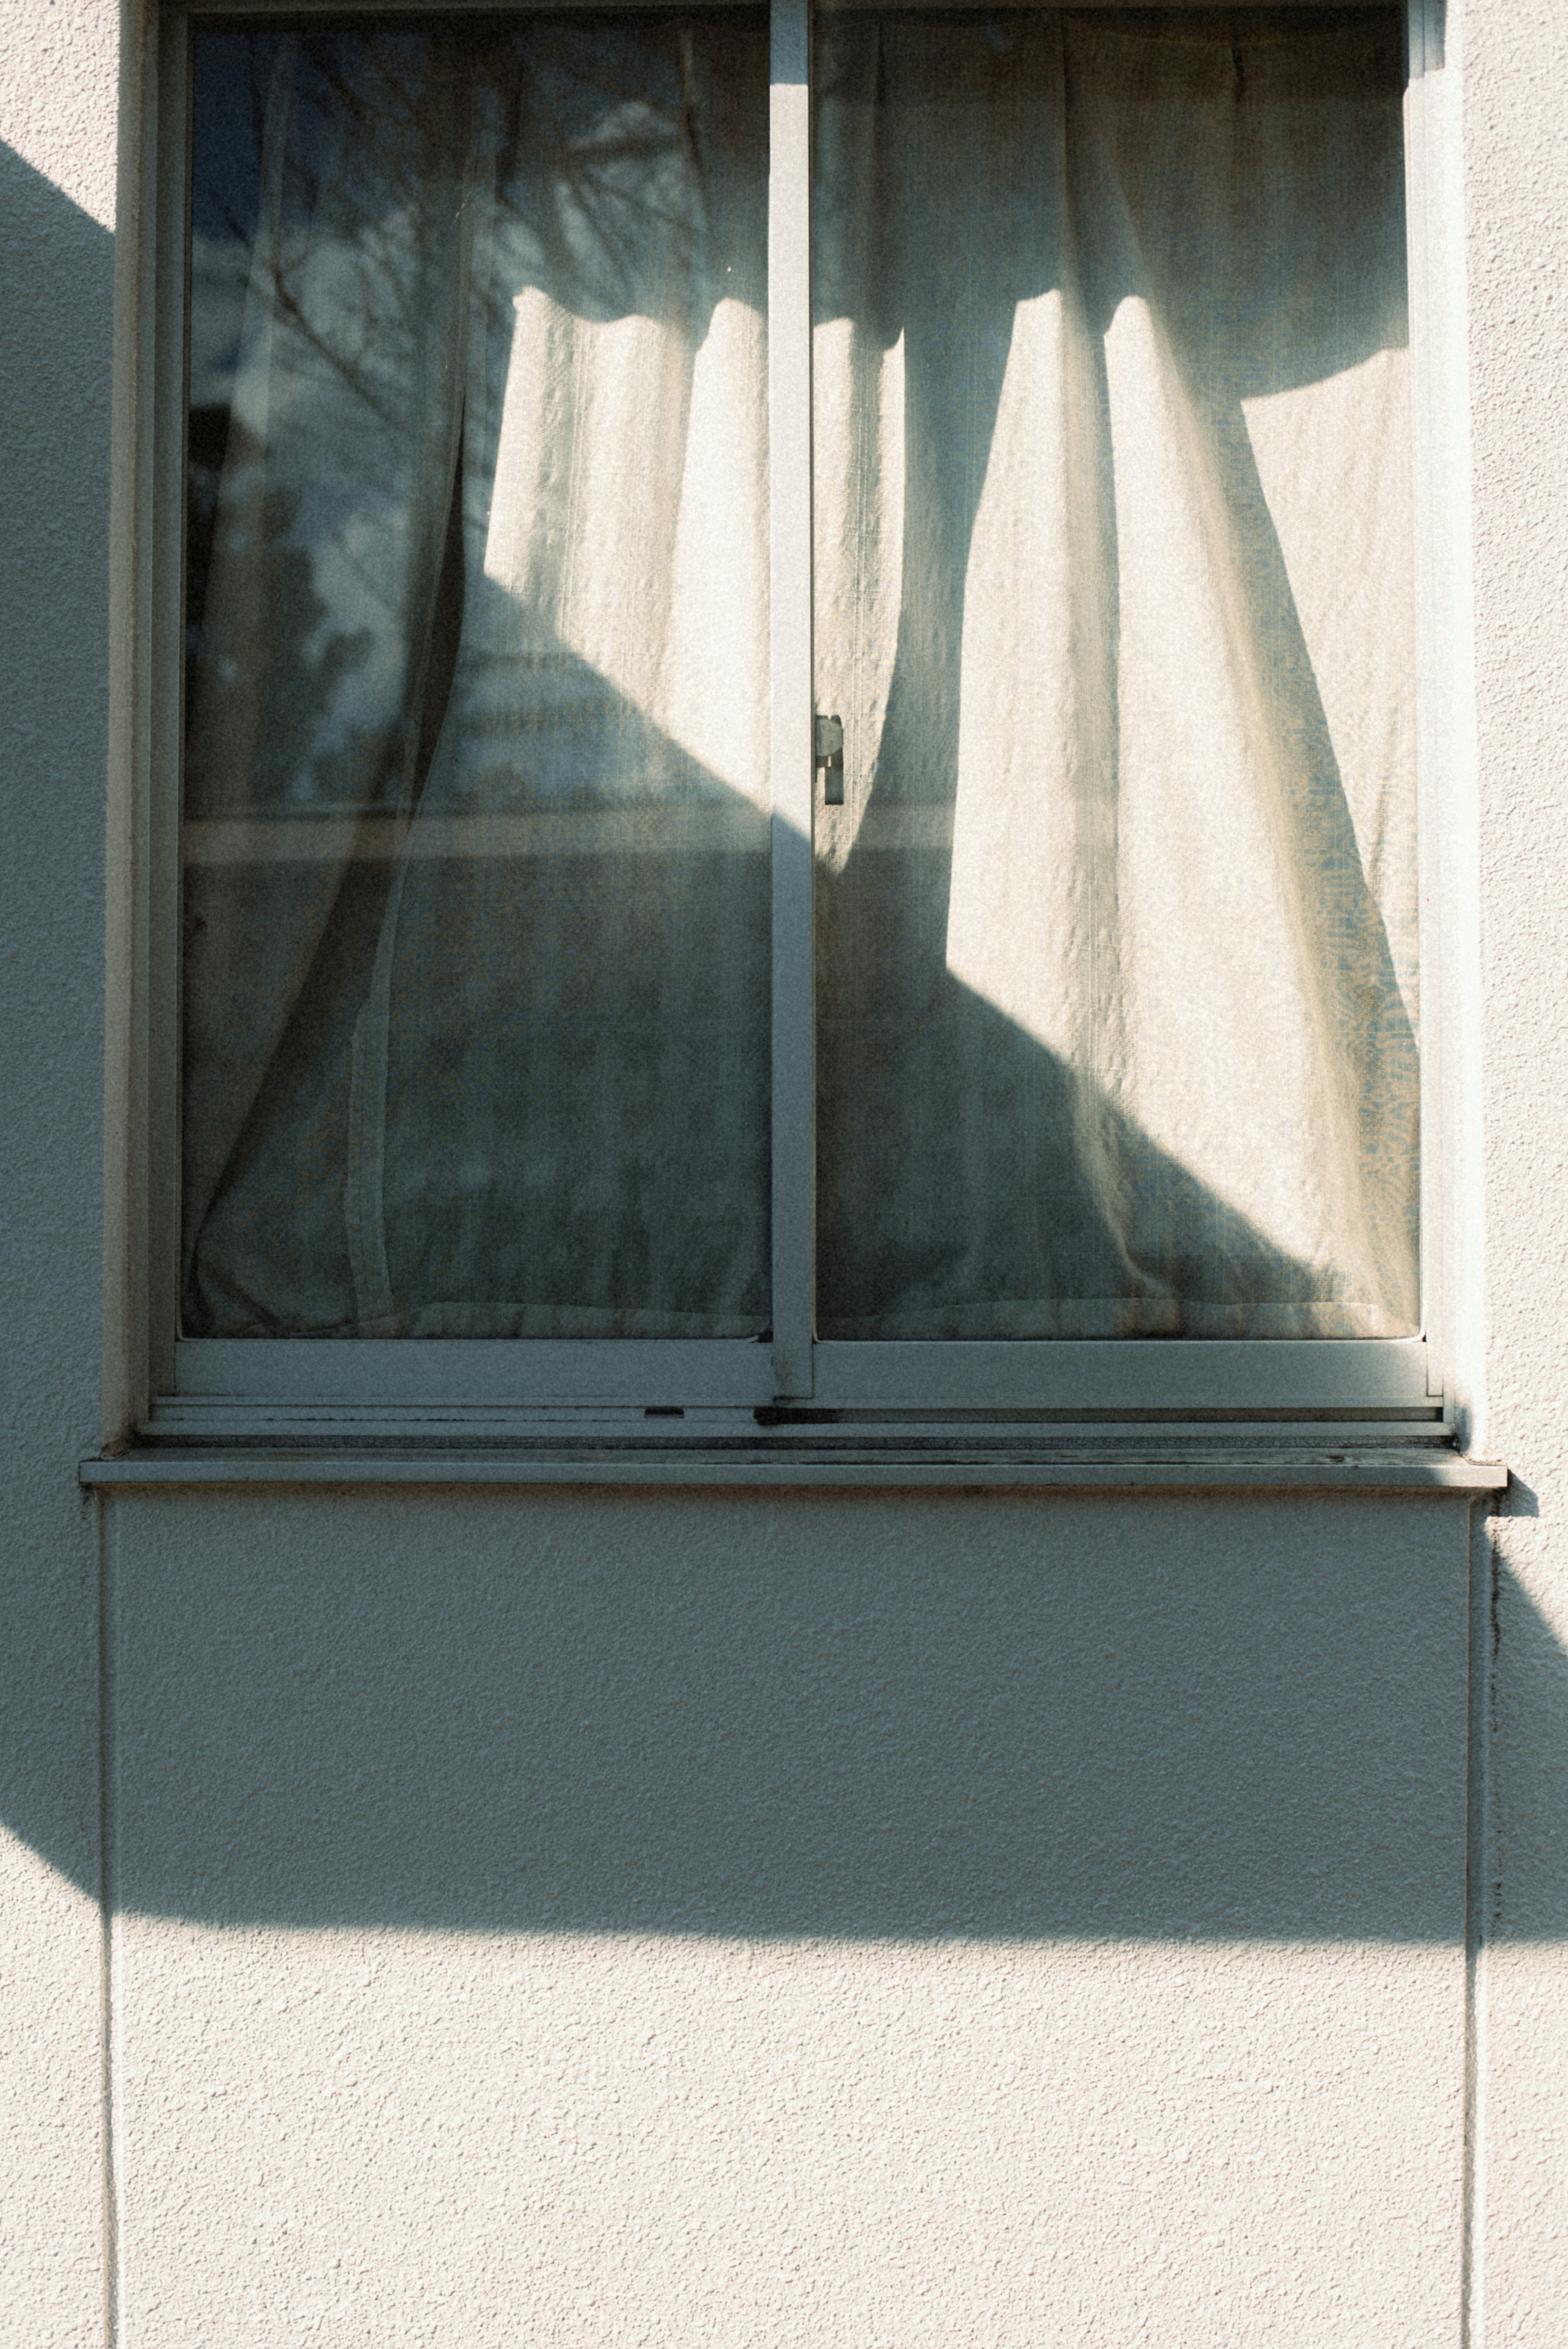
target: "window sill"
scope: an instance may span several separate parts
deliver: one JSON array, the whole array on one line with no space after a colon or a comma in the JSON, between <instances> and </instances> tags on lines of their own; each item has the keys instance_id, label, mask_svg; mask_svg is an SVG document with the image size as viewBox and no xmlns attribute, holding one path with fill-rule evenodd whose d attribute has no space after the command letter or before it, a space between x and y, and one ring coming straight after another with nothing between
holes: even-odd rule
<instances>
[{"instance_id":1,"label":"window sill","mask_svg":"<svg viewBox=\"0 0 1568 2349\"><path fill-rule=\"evenodd\" d=\"M1509 1481L1505 1466L1460 1456L1439 1427L1423 1440L1409 1427L1253 1426L1075 1427L1045 1433L961 1428L754 1431L745 1435L573 1433L541 1430L537 1438L481 1445L456 1432L448 1443L278 1443L275 1439L147 1446L80 1463L80 1482L88 1488L126 1489L224 1485L398 1485L1004 1488L1125 1491L1330 1490L1406 1494L1501 1492Z\"/></svg>"}]
</instances>

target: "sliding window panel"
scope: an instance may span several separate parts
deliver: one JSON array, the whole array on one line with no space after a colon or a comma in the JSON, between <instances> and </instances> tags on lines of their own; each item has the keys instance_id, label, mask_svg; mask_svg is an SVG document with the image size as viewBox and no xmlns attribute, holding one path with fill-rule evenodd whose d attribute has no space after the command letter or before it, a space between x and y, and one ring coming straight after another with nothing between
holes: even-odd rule
<instances>
[{"instance_id":1,"label":"sliding window panel","mask_svg":"<svg viewBox=\"0 0 1568 2349\"><path fill-rule=\"evenodd\" d=\"M1122 16L1076 9L953 16L826 14L817 20L813 186L816 696L845 729L841 802L817 809L818 1401L865 1376L888 1402L977 1383L1020 1402L1036 1373L1063 1403L1078 1375L1133 1405L1171 1402L1175 1358L1204 1340L1241 1404L1271 1354L1270 1400L1424 1396L1417 1268L1418 1164L1412 573L1400 12L1362 8ZM1104 1347L1141 1340L1137 1376L1103 1377Z\"/></svg>"},{"instance_id":2,"label":"sliding window panel","mask_svg":"<svg viewBox=\"0 0 1568 2349\"><path fill-rule=\"evenodd\" d=\"M181 1384L205 1385L212 1344L375 1340L355 1388L406 1340L444 1392L470 1383L449 1340L541 1347L531 1393L564 1370L575 1392L664 1389L655 1340L678 1346L674 1384L750 1396L771 1321L767 337L768 19L762 10L674 15L302 18L293 25L197 24L192 38L183 900ZM341 1343L293 1353L332 1377Z\"/></svg>"}]
</instances>

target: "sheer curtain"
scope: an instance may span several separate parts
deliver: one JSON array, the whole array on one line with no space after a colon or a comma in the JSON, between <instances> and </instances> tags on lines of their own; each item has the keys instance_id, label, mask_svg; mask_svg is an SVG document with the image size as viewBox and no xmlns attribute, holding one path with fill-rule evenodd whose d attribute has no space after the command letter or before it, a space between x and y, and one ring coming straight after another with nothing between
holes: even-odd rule
<instances>
[{"instance_id":1,"label":"sheer curtain","mask_svg":"<svg viewBox=\"0 0 1568 2349\"><path fill-rule=\"evenodd\" d=\"M819 812L819 1310L827 1337L1394 1335L1416 1327L1416 887L1400 20L1395 11L1228 10L820 18L815 177L818 698L846 722L846 804Z\"/></svg>"},{"instance_id":2,"label":"sheer curtain","mask_svg":"<svg viewBox=\"0 0 1568 2349\"><path fill-rule=\"evenodd\" d=\"M819 1312L827 1337L1395 1335L1415 1326L1417 1143L1414 809L1399 22L1395 12L1276 9L825 16L817 34L815 432L818 706L846 719L846 804L818 813ZM740 1336L766 1330L769 1196L765 300L767 26L761 13L197 34L185 880L184 1327L192 1335Z\"/></svg>"},{"instance_id":3,"label":"sheer curtain","mask_svg":"<svg viewBox=\"0 0 1568 2349\"><path fill-rule=\"evenodd\" d=\"M199 37L195 286L196 557L186 802L185 1326L192 1335L750 1335L768 1322L768 969L765 328L767 30L762 16Z\"/></svg>"}]
</instances>

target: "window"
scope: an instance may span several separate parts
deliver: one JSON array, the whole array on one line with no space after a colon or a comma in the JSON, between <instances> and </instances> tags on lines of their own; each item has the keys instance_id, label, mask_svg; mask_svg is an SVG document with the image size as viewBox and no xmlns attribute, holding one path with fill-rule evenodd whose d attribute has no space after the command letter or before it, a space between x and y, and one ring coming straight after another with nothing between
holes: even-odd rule
<instances>
[{"instance_id":1,"label":"window","mask_svg":"<svg viewBox=\"0 0 1568 2349\"><path fill-rule=\"evenodd\" d=\"M185 13L165 44L164 114L191 127L165 177L189 306L164 332L185 464L182 662L167 658L163 762L182 773L178 849L160 866L170 950L153 1127L180 1131L154 1376L177 1420L278 1402L352 1412L564 1406L1076 1413L1428 1411L1420 1284L1416 635L1403 108L1408 29L1392 7L803 9Z\"/></svg>"}]
</instances>

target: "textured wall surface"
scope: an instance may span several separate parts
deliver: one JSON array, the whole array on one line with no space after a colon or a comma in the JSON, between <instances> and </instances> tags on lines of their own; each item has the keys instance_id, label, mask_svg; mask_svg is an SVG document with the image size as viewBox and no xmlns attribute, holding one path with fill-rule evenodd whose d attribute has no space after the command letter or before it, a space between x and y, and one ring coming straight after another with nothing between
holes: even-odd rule
<instances>
[{"instance_id":1,"label":"textured wall surface","mask_svg":"<svg viewBox=\"0 0 1568 2349\"><path fill-rule=\"evenodd\" d=\"M1568 1338L1563 1269L1568 1261L1568 14L1556 0L1465 0L1462 23L1475 537L1476 651L1481 833L1487 1444L1518 1476L1510 1513L1494 1525L1499 1577L1486 1877L1491 1944L1481 1961L1481 2137L1477 2278L1486 2349L1545 2349L1568 2338L1568 2013L1563 1943L1568 1922L1568 1681L1562 1645L1568 1633Z\"/></svg>"},{"instance_id":2,"label":"textured wall surface","mask_svg":"<svg viewBox=\"0 0 1568 2349\"><path fill-rule=\"evenodd\" d=\"M1473 2230L1464 2229L1465 1512L1457 1502L488 1495L126 1496L108 1511L112 2033L102 2039L95 1526L73 1478L98 1430L111 284L119 20L112 0L8 0L0 19L0 776L10 820L0 878L6 1432L0 1464L0 2343L94 2344L133 2344L841 2343L1455 2344L1470 2267L1470 2349L1554 2349L1567 2335L1568 1547L1563 1309L1568 710L1568 20L1558 0L1452 0L1449 55L1464 78L1482 954L1483 1312L1472 1383L1519 1486L1473 1553L1497 1594L1474 1661L1494 1674L1480 1709ZM101 2125L107 2069L115 2124L108 2235Z\"/></svg>"},{"instance_id":3,"label":"textured wall surface","mask_svg":"<svg viewBox=\"0 0 1568 2349\"><path fill-rule=\"evenodd\" d=\"M127 2340L682 2343L942 2344L1433 2344L1456 2339L1461 2185L1466 1509L1451 1501L1061 1502L1023 1495L387 1495L118 1499L113 1507L115 2102Z\"/></svg>"},{"instance_id":4,"label":"textured wall surface","mask_svg":"<svg viewBox=\"0 0 1568 2349\"><path fill-rule=\"evenodd\" d=\"M102 2336L100 1940L97 1914L96 1526L75 1483L72 1456L95 1443L98 1413L102 1159L103 857L108 607L108 539L118 10L100 0L6 0L0 19L0 768L6 843L0 863L0 1194L5 1207L0 1288L0 2342L95 2344Z\"/></svg>"}]
</instances>

